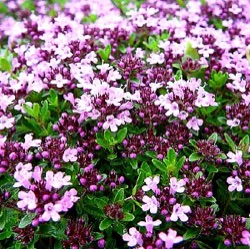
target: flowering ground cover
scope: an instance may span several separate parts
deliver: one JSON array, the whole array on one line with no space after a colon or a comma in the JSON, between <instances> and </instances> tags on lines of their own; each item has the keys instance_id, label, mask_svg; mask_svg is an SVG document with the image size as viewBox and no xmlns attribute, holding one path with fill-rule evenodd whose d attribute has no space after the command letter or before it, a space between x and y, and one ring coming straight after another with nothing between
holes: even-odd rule
<instances>
[{"instance_id":1,"label":"flowering ground cover","mask_svg":"<svg viewBox=\"0 0 250 249\"><path fill-rule=\"evenodd\" d=\"M215 249L234 248L245 249L250 247L250 148L249 144L250 124L250 0L130 0L36 0L1 0L0 5L0 244L1 249L16 249L107 248L168 249L172 248L193 249Z\"/></svg>"}]
</instances>

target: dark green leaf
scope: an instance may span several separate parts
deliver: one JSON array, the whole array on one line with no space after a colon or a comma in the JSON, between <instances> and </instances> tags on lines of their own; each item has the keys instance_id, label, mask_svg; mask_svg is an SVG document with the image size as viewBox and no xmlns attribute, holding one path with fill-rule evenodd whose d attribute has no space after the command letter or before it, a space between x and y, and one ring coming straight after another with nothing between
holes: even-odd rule
<instances>
[{"instance_id":1,"label":"dark green leaf","mask_svg":"<svg viewBox=\"0 0 250 249\"><path fill-rule=\"evenodd\" d=\"M232 150L234 153L236 149L236 146L234 142L231 138L227 133L224 133L225 138L228 144Z\"/></svg>"},{"instance_id":2,"label":"dark green leaf","mask_svg":"<svg viewBox=\"0 0 250 249\"><path fill-rule=\"evenodd\" d=\"M157 168L161 171L165 173L167 172L167 169L165 164L159 160L157 159L152 159L152 163L155 164L153 165L157 167L155 168Z\"/></svg>"},{"instance_id":3,"label":"dark green leaf","mask_svg":"<svg viewBox=\"0 0 250 249\"><path fill-rule=\"evenodd\" d=\"M204 243L200 241L195 241L198 245L200 249L213 249L213 248Z\"/></svg>"},{"instance_id":4,"label":"dark green leaf","mask_svg":"<svg viewBox=\"0 0 250 249\"><path fill-rule=\"evenodd\" d=\"M215 133L211 134L208 139L209 140L215 141L213 142L216 143L218 139L218 135L215 131Z\"/></svg>"},{"instance_id":5,"label":"dark green leaf","mask_svg":"<svg viewBox=\"0 0 250 249\"><path fill-rule=\"evenodd\" d=\"M0 240L5 240L3 239L10 238L12 234L12 232L11 231L7 230L8 231L1 232L0 235Z\"/></svg>"},{"instance_id":6,"label":"dark green leaf","mask_svg":"<svg viewBox=\"0 0 250 249\"><path fill-rule=\"evenodd\" d=\"M124 215L124 219L123 217L122 221L133 221L135 217L133 214L127 213L125 211Z\"/></svg>"},{"instance_id":7,"label":"dark green leaf","mask_svg":"<svg viewBox=\"0 0 250 249\"><path fill-rule=\"evenodd\" d=\"M97 232L92 232L92 234L94 238L94 240L99 240L103 238L105 236L101 233Z\"/></svg>"},{"instance_id":8,"label":"dark green leaf","mask_svg":"<svg viewBox=\"0 0 250 249\"><path fill-rule=\"evenodd\" d=\"M203 156L200 154L195 152L193 153L189 156L189 161L192 162L202 159L203 159Z\"/></svg>"},{"instance_id":9,"label":"dark green leaf","mask_svg":"<svg viewBox=\"0 0 250 249\"><path fill-rule=\"evenodd\" d=\"M126 138L127 132L127 128L125 127L123 128L117 132L117 142L120 143Z\"/></svg>"},{"instance_id":10,"label":"dark green leaf","mask_svg":"<svg viewBox=\"0 0 250 249\"><path fill-rule=\"evenodd\" d=\"M105 230L110 227L113 221L113 220L109 218L105 218L104 221L103 219L99 225L99 229L102 231Z\"/></svg>"},{"instance_id":11,"label":"dark green leaf","mask_svg":"<svg viewBox=\"0 0 250 249\"><path fill-rule=\"evenodd\" d=\"M124 199L124 189L122 188L120 189L119 189L115 195L113 202L116 203L116 202L123 203Z\"/></svg>"},{"instance_id":12,"label":"dark green leaf","mask_svg":"<svg viewBox=\"0 0 250 249\"><path fill-rule=\"evenodd\" d=\"M54 249L62 249L62 242L58 240L56 240L54 245Z\"/></svg>"},{"instance_id":13,"label":"dark green leaf","mask_svg":"<svg viewBox=\"0 0 250 249\"><path fill-rule=\"evenodd\" d=\"M187 240L195 238L200 232L200 228L192 228L188 230L183 236L184 240Z\"/></svg>"}]
</instances>

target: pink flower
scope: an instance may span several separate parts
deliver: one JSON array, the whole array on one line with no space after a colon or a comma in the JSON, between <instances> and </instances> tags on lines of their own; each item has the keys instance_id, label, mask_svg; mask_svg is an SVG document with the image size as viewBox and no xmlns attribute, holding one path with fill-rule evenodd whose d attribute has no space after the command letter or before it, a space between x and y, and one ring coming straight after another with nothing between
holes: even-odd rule
<instances>
[{"instance_id":1,"label":"pink flower","mask_svg":"<svg viewBox=\"0 0 250 249\"><path fill-rule=\"evenodd\" d=\"M12 104L15 99L15 96L13 95L9 95L9 96L4 94L0 92L0 106L3 111L6 112L8 106Z\"/></svg>"},{"instance_id":2,"label":"pink flower","mask_svg":"<svg viewBox=\"0 0 250 249\"><path fill-rule=\"evenodd\" d=\"M173 115L173 116L177 117L179 113L179 105L175 102L171 103L167 103L165 106L165 109L169 110L164 114L167 116Z\"/></svg>"},{"instance_id":3,"label":"pink flower","mask_svg":"<svg viewBox=\"0 0 250 249\"><path fill-rule=\"evenodd\" d=\"M249 246L250 246L250 232L246 230L245 229L242 233L242 237L241 240L242 244Z\"/></svg>"},{"instance_id":4,"label":"pink flower","mask_svg":"<svg viewBox=\"0 0 250 249\"><path fill-rule=\"evenodd\" d=\"M74 203L77 202L78 198L79 199L81 198L76 196L77 195L77 191L75 189L71 189L71 190L65 192L62 198L59 202L56 203L61 204L62 210L63 211L65 212L72 207L73 207Z\"/></svg>"},{"instance_id":5,"label":"pink flower","mask_svg":"<svg viewBox=\"0 0 250 249\"><path fill-rule=\"evenodd\" d=\"M200 127L203 123L203 120L201 119L197 119L196 117L192 117L188 122L186 125L190 130L191 128L196 131L200 130L199 129L199 125Z\"/></svg>"},{"instance_id":6,"label":"pink flower","mask_svg":"<svg viewBox=\"0 0 250 249\"><path fill-rule=\"evenodd\" d=\"M63 76L61 74L57 74L54 81L53 79L50 83L55 85L59 88L61 88L68 83L68 80L67 79L63 79Z\"/></svg>"},{"instance_id":7,"label":"pink flower","mask_svg":"<svg viewBox=\"0 0 250 249\"><path fill-rule=\"evenodd\" d=\"M234 120L227 120L227 125L231 127L232 129L232 127L236 127L240 125L240 120L236 118L232 119Z\"/></svg>"},{"instance_id":8,"label":"pink flower","mask_svg":"<svg viewBox=\"0 0 250 249\"><path fill-rule=\"evenodd\" d=\"M172 214L170 218L171 221L177 221L179 219L184 222L188 220L188 216L185 214L191 212L191 211L190 207L186 205L182 206L178 203L173 206L173 210Z\"/></svg>"},{"instance_id":9,"label":"pink flower","mask_svg":"<svg viewBox=\"0 0 250 249\"><path fill-rule=\"evenodd\" d=\"M67 185L71 185L73 183L69 182L72 176L64 176L65 173L63 172L58 172L55 174L51 171L47 171L46 174L46 178L45 176L46 182L46 189L51 190L52 186L53 187L57 189L61 189L60 188Z\"/></svg>"},{"instance_id":10,"label":"pink flower","mask_svg":"<svg viewBox=\"0 0 250 249\"><path fill-rule=\"evenodd\" d=\"M14 116L13 118L8 118L8 117L4 115L0 117L0 130L4 130L5 128L9 129L9 128L13 127L13 124L15 120Z\"/></svg>"},{"instance_id":11,"label":"pink flower","mask_svg":"<svg viewBox=\"0 0 250 249\"><path fill-rule=\"evenodd\" d=\"M148 177L143 181L147 184L146 185L142 186L142 190L146 192L147 191L151 190L155 193L159 193L160 191L157 185L160 181L160 177L158 176L154 176L154 178L150 177Z\"/></svg>"},{"instance_id":12,"label":"pink flower","mask_svg":"<svg viewBox=\"0 0 250 249\"><path fill-rule=\"evenodd\" d=\"M62 158L64 162L73 162L77 161L77 149L73 149L69 148L65 150Z\"/></svg>"},{"instance_id":13,"label":"pink flower","mask_svg":"<svg viewBox=\"0 0 250 249\"><path fill-rule=\"evenodd\" d=\"M158 54L154 53L151 53L150 56L151 57L147 59L147 62L151 64L149 65L158 64L156 63L161 64L164 62L164 54L162 53Z\"/></svg>"},{"instance_id":14,"label":"pink flower","mask_svg":"<svg viewBox=\"0 0 250 249\"><path fill-rule=\"evenodd\" d=\"M112 115L110 115L106 117L106 120L103 125L103 129L106 130L110 128L110 129L112 132L116 132L118 129L118 125L119 127L122 123L122 121L116 118Z\"/></svg>"},{"instance_id":15,"label":"pink flower","mask_svg":"<svg viewBox=\"0 0 250 249\"><path fill-rule=\"evenodd\" d=\"M235 155L233 152L228 152L227 155L230 159L227 159L227 161L233 163L233 162L237 162L238 165L241 166L243 162L242 155L242 151L236 151Z\"/></svg>"},{"instance_id":16,"label":"pink flower","mask_svg":"<svg viewBox=\"0 0 250 249\"><path fill-rule=\"evenodd\" d=\"M153 218L149 215L148 214L145 218L145 221L141 221L137 224L140 226L145 226L147 231L148 232L152 234L153 232L153 228L154 226L158 226L162 223L159 219L155 221L153 221Z\"/></svg>"},{"instance_id":17,"label":"pink flower","mask_svg":"<svg viewBox=\"0 0 250 249\"><path fill-rule=\"evenodd\" d=\"M43 169L41 167L37 166L34 168L34 170L32 174L33 179L37 182L40 182L42 179L42 173Z\"/></svg>"},{"instance_id":18,"label":"pink flower","mask_svg":"<svg viewBox=\"0 0 250 249\"><path fill-rule=\"evenodd\" d=\"M185 189L183 186L186 185L186 182L182 179L178 181L177 182L177 178L175 177L171 177L170 180L170 194L174 194L173 195L177 192L179 193L183 193Z\"/></svg>"},{"instance_id":19,"label":"pink flower","mask_svg":"<svg viewBox=\"0 0 250 249\"><path fill-rule=\"evenodd\" d=\"M24 138L26 140L24 141L26 142L22 143L22 147L27 151L30 147L39 147L41 143L41 140L39 139L34 139L33 141L33 134L29 133L31 134L26 134Z\"/></svg>"},{"instance_id":20,"label":"pink flower","mask_svg":"<svg viewBox=\"0 0 250 249\"><path fill-rule=\"evenodd\" d=\"M142 205L142 210L145 211L151 210L149 211L153 214L157 213L158 207L159 207L159 203L156 198L157 197L153 196L151 198L147 196L144 196L142 200L145 204Z\"/></svg>"},{"instance_id":21,"label":"pink flower","mask_svg":"<svg viewBox=\"0 0 250 249\"><path fill-rule=\"evenodd\" d=\"M15 178L17 182L12 186L14 187L18 187L23 186L28 189L30 186L31 185L30 180L32 176L32 171L31 173L32 167L32 165L30 163L26 164L24 164L20 162L21 163L18 163L15 169L16 169L15 173L14 174L14 178Z\"/></svg>"},{"instance_id":22,"label":"pink flower","mask_svg":"<svg viewBox=\"0 0 250 249\"><path fill-rule=\"evenodd\" d=\"M237 190L239 192L243 190L242 182L240 178L237 175L235 178L231 177L228 177L227 180L228 185L229 183L228 190L231 192L235 190Z\"/></svg>"},{"instance_id":23,"label":"pink flower","mask_svg":"<svg viewBox=\"0 0 250 249\"><path fill-rule=\"evenodd\" d=\"M132 227L129 229L129 233L124 234L122 237L124 241L128 241L127 245L130 247L133 247L137 245L137 244L141 246L143 243L142 236L140 232L134 227Z\"/></svg>"},{"instance_id":24,"label":"pink flower","mask_svg":"<svg viewBox=\"0 0 250 249\"><path fill-rule=\"evenodd\" d=\"M173 248L173 245L182 241L183 241L183 237L179 236L177 236L177 232L176 231L171 229L172 228L169 228L168 233L168 234L163 233L165 232L160 232L159 235L160 239L165 242L165 247L166 249L170 249Z\"/></svg>"},{"instance_id":25,"label":"pink flower","mask_svg":"<svg viewBox=\"0 0 250 249\"><path fill-rule=\"evenodd\" d=\"M21 199L21 200L17 202L17 204L18 208L23 209L26 207L30 210L34 210L37 206L37 199L33 191L31 191L31 190L27 193L23 191L20 191L18 194L18 198Z\"/></svg>"},{"instance_id":26,"label":"pink flower","mask_svg":"<svg viewBox=\"0 0 250 249\"><path fill-rule=\"evenodd\" d=\"M54 221L59 221L60 219L60 215L57 213L59 212L63 211L62 210L61 204L57 204L49 203L44 206L44 212L41 217L42 217L43 222L44 221L49 221L51 219Z\"/></svg>"}]
</instances>

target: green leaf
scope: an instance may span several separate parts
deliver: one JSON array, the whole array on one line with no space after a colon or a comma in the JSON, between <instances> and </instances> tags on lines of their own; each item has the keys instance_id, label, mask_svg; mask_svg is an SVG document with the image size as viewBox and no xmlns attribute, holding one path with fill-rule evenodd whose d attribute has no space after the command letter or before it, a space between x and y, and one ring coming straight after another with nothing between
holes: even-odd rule
<instances>
[{"instance_id":1,"label":"green leaf","mask_svg":"<svg viewBox=\"0 0 250 249\"><path fill-rule=\"evenodd\" d=\"M124 189L122 188L120 189L119 189L115 195L113 202L115 203L119 202L121 205L124 201Z\"/></svg>"},{"instance_id":2,"label":"green leaf","mask_svg":"<svg viewBox=\"0 0 250 249\"><path fill-rule=\"evenodd\" d=\"M99 229L102 231L105 230L110 227L113 222L113 220L109 218L105 218L104 221L103 219L99 225Z\"/></svg>"},{"instance_id":3,"label":"green leaf","mask_svg":"<svg viewBox=\"0 0 250 249\"><path fill-rule=\"evenodd\" d=\"M48 98L48 100L50 104L51 105L55 107L58 107L58 95L56 91L54 89L50 89L49 94L50 98Z\"/></svg>"},{"instance_id":4,"label":"green leaf","mask_svg":"<svg viewBox=\"0 0 250 249\"><path fill-rule=\"evenodd\" d=\"M0 58L0 70L4 71L5 72L11 72L11 65L9 61L5 58Z\"/></svg>"},{"instance_id":5,"label":"green leaf","mask_svg":"<svg viewBox=\"0 0 250 249\"><path fill-rule=\"evenodd\" d=\"M42 120L43 123L45 123L49 120L50 116L50 111L48 109L48 102L46 99L43 103L41 110L41 113L40 113Z\"/></svg>"},{"instance_id":6,"label":"green leaf","mask_svg":"<svg viewBox=\"0 0 250 249\"><path fill-rule=\"evenodd\" d=\"M35 217L37 214L35 213L29 213L27 214L21 219L18 227L21 228L23 228L32 223L32 221Z\"/></svg>"},{"instance_id":7,"label":"green leaf","mask_svg":"<svg viewBox=\"0 0 250 249\"><path fill-rule=\"evenodd\" d=\"M142 185L145 177L145 173L141 170L139 170L138 177L135 185L133 189L132 190L132 195L135 195L139 187L140 188Z\"/></svg>"},{"instance_id":8,"label":"green leaf","mask_svg":"<svg viewBox=\"0 0 250 249\"><path fill-rule=\"evenodd\" d=\"M135 218L136 217L132 214L125 212L124 215L124 219L123 217L122 221L133 221Z\"/></svg>"},{"instance_id":9,"label":"green leaf","mask_svg":"<svg viewBox=\"0 0 250 249\"><path fill-rule=\"evenodd\" d=\"M56 240L54 245L54 249L62 249L62 241Z\"/></svg>"},{"instance_id":10,"label":"green leaf","mask_svg":"<svg viewBox=\"0 0 250 249\"><path fill-rule=\"evenodd\" d=\"M241 140L239 144L239 147L242 151L247 153L249 148L249 135L245 135Z\"/></svg>"},{"instance_id":11,"label":"green leaf","mask_svg":"<svg viewBox=\"0 0 250 249\"><path fill-rule=\"evenodd\" d=\"M198 245L200 249L213 249L213 248L204 243L200 241L195 241Z\"/></svg>"},{"instance_id":12,"label":"green leaf","mask_svg":"<svg viewBox=\"0 0 250 249\"><path fill-rule=\"evenodd\" d=\"M5 226L7 219L7 212L6 208L1 207L3 208L1 208L0 219L0 230L3 230Z\"/></svg>"},{"instance_id":13,"label":"green leaf","mask_svg":"<svg viewBox=\"0 0 250 249\"><path fill-rule=\"evenodd\" d=\"M99 138L96 139L96 143L97 143L102 147L106 149L110 149L110 147L108 143L103 139Z\"/></svg>"},{"instance_id":14,"label":"green leaf","mask_svg":"<svg viewBox=\"0 0 250 249\"><path fill-rule=\"evenodd\" d=\"M105 130L104 134L104 138L105 140L106 141L110 143L112 141L114 141L114 134L109 130Z\"/></svg>"},{"instance_id":15,"label":"green leaf","mask_svg":"<svg viewBox=\"0 0 250 249\"><path fill-rule=\"evenodd\" d=\"M204 158L203 157L201 154L195 152L193 153L189 156L189 161L192 162L197 161Z\"/></svg>"},{"instance_id":16,"label":"green leaf","mask_svg":"<svg viewBox=\"0 0 250 249\"><path fill-rule=\"evenodd\" d=\"M215 173L218 172L218 168L214 165L211 164L207 166L206 170L211 173Z\"/></svg>"},{"instance_id":17,"label":"green leaf","mask_svg":"<svg viewBox=\"0 0 250 249\"><path fill-rule=\"evenodd\" d=\"M92 236L93 236L95 241L98 240L102 239L103 237L104 239L104 235L102 233L96 232L92 232Z\"/></svg>"},{"instance_id":18,"label":"green leaf","mask_svg":"<svg viewBox=\"0 0 250 249\"><path fill-rule=\"evenodd\" d=\"M222 72L217 72L214 70L212 70L211 77L211 79L209 81L209 86L214 89L219 89L223 87L226 83L228 79L228 73L223 74Z\"/></svg>"},{"instance_id":19,"label":"green leaf","mask_svg":"<svg viewBox=\"0 0 250 249\"><path fill-rule=\"evenodd\" d=\"M117 132L117 142L120 143L126 138L127 132L127 128L125 127L123 128Z\"/></svg>"},{"instance_id":20,"label":"green leaf","mask_svg":"<svg viewBox=\"0 0 250 249\"><path fill-rule=\"evenodd\" d=\"M8 9L6 5L7 4L5 4L2 2L0 2L0 13L4 13L3 14L7 13Z\"/></svg>"},{"instance_id":21,"label":"green leaf","mask_svg":"<svg viewBox=\"0 0 250 249\"><path fill-rule=\"evenodd\" d=\"M139 170L144 172L146 177L153 175L152 174L151 168L150 167L146 161L144 161L141 165L140 169Z\"/></svg>"},{"instance_id":22,"label":"green leaf","mask_svg":"<svg viewBox=\"0 0 250 249\"><path fill-rule=\"evenodd\" d=\"M111 51L112 49L110 44L109 44L104 48L106 49L99 49L97 53L100 55L101 59L105 62L107 62L109 57L111 53Z\"/></svg>"},{"instance_id":23,"label":"green leaf","mask_svg":"<svg viewBox=\"0 0 250 249\"><path fill-rule=\"evenodd\" d=\"M186 160L186 157L184 156L182 156L177 162L175 166L174 175L177 176L178 176L178 174L180 170L184 164Z\"/></svg>"},{"instance_id":24,"label":"green leaf","mask_svg":"<svg viewBox=\"0 0 250 249\"><path fill-rule=\"evenodd\" d=\"M167 156L169 163L175 165L176 161L176 154L174 149L172 148L170 148L167 153Z\"/></svg>"},{"instance_id":25,"label":"green leaf","mask_svg":"<svg viewBox=\"0 0 250 249\"><path fill-rule=\"evenodd\" d=\"M197 49L193 48L191 42L187 42L185 51L184 58L190 57L191 59L195 60L199 60L199 56L200 57L198 53Z\"/></svg>"},{"instance_id":26,"label":"green leaf","mask_svg":"<svg viewBox=\"0 0 250 249\"><path fill-rule=\"evenodd\" d=\"M126 229L124 225L118 221L115 221L113 226L115 231L120 235L122 236L124 233L125 229Z\"/></svg>"},{"instance_id":27,"label":"green leaf","mask_svg":"<svg viewBox=\"0 0 250 249\"><path fill-rule=\"evenodd\" d=\"M224 133L225 138L228 144L232 150L234 153L236 149L236 146L234 142L231 138L227 133Z\"/></svg>"},{"instance_id":28,"label":"green leaf","mask_svg":"<svg viewBox=\"0 0 250 249\"><path fill-rule=\"evenodd\" d=\"M165 164L159 160L157 159L152 159L152 163L155 164L153 165L157 167L155 168L157 168L161 171L165 173L167 172L167 169Z\"/></svg>"},{"instance_id":29,"label":"green leaf","mask_svg":"<svg viewBox=\"0 0 250 249\"><path fill-rule=\"evenodd\" d=\"M195 238L200 232L200 228L192 228L188 230L183 236L184 240L189 240Z\"/></svg>"},{"instance_id":30,"label":"green leaf","mask_svg":"<svg viewBox=\"0 0 250 249\"><path fill-rule=\"evenodd\" d=\"M209 140L215 141L213 142L216 143L218 139L218 135L215 131L215 133L211 134L208 139Z\"/></svg>"},{"instance_id":31,"label":"green leaf","mask_svg":"<svg viewBox=\"0 0 250 249\"><path fill-rule=\"evenodd\" d=\"M132 168L135 170L138 168L138 161L135 159L129 159L129 162Z\"/></svg>"},{"instance_id":32,"label":"green leaf","mask_svg":"<svg viewBox=\"0 0 250 249\"><path fill-rule=\"evenodd\" d=\"M0 240L5 240L3 239L10 238L12 234L13 233L9 230L6 230L8 231L5 231L1 233L0 234Z\"/></svg>"}]
</instances>

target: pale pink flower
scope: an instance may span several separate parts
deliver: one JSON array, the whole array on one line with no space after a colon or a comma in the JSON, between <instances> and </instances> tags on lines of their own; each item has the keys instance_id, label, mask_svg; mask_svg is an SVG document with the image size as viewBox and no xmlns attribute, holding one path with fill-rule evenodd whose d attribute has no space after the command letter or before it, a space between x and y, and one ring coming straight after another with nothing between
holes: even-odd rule
<instances>
[{"instance_id":1,"label":"pale pink flower","mask_svg":"<svg viewBox=\"0 0 250 249\"><path fill-rule=\"evenodd\" d=\"M64 77L60 74L57 74L55 78L56 79L49 82L54 85L55 85L59 88L61 88L68 83L68 80L63 78Z\"/></svg>"},{"instance_id":2,"label":"pale pink flower","mask_svg":"<svg viewBox=\"0 0 250 249\"><path fill-rule=\"evenodd\" d=\"M51 219L54 221L59 221L60 219L60 215L58 213L62 211L62 209L61 204L57 204L49 203L44 206L44 212L41 217L42 217L43 222L44 221L49 221Z\"/></svg>"},{"instance_id":3,"label":"pale pink flower","mask_svg":"<svg viewBox=\"0 0 250 249\"><path fill-rule=\"evenodd\" d=\"M231 177L228 177L227 180L228 185L229 183L228 190L231 192L235 190L237 190L239 192L243 190L242 181L238 176L234 176L236 177L234 179L231 175Z\"/></svg>"},{"instance_id":4,"label":"pale pink flower","mask_svg":"<svg viewBox=\"0 0 250 249\"><path fill-rule=\"evenodd\" d=\"M31 191L31 190L27 193L23 191L20 191L18 194L18 198L20 199L22 199L17 202L17 204L18 208L23 209L26 207L29 209L27 210L34 210L37 206L37 199L33 191Z\"/></svg>"},{"instance_id":5,"label":"pale pink flower","mask_svg":"<svg viewBox=\"0 0 250 249\"><path fill-rule=\"evenodd\" d=\"M63 211L65 212L69 210L68 209L72 208L75 202L77 202L78 198L79 199L81 198L76 196L77 195L77 191L75 189L71 189L71 190L65 192L61 200L56 203L61 204L62 210Z\"/></svg>"},{"instance_id":6,"label":"pale pink flower","mask_svg":"<svg viewBox=\"0 0 250 249\"><path fill-rule=\"evenodd\" d=\"M110 115L106 117L106 121L103 124L103 129L106 130L110 128L110 129L112 132L116 132L118 129L118 125L119 127L122 123L122 121L121 120L114 117L113 115Z\"/></svg>"},{"instance_id":7,"label":"pale pink flower","mask_svg":"<svg viewBox=\"0 0 250 249\"><path fill-rule=\"evenodd\" d=\"M71 185L73 183L69 182L72 176L64 176L65 173L63 172L57 172L55 175L52 171L48 171L47 170L45 179L46 181L46 189L51 190L52 186L53 187L57 189L61 189L60 188L67 185Z\"/></svg>"},{"instance_id":8,"label":"pale pink flower","mask_svg":"<svg viewBox=\"0 0 250 249\"><path fill-rule=\"evenodd\" d=\"M163 233L165 232L160 232L159 235L160 239L165 242L165 247L166 249L170 249L173 248L173 245L182 241L183 241L183 237L179 236L177 236L177 232L176 231L171 229L172 228L169 228L168 233L168 234Z\"/></svg>"},{"instance_id":9,"label":"pale pink flower","mask_svg":"<svg viewBox=\"0 0 250 249\"><path fill-rule=\"evenodd\" d=\"M164 58L164 54L162 53L159 54L155 53L151 53L149 58L147 60L148 63L150 63L150 65L157 64L161 64L163 63L165 59Z\"/></svg>"},{"instance_id":10,"label":"pale pink flower","mask_svg":"<svg viewBox=\"0 0 250 249\"><path fill-rule=\"evenodd\" d=\"M178 181L177 182L177 178L175 177L171 177L170 180L170 194L174 194L173 195L177 192L179 193L183 193L185 189L186 188L182 187L186 185L186 182L182 179Z\"/></svg>"},{"instance_id":11,"label":"pale pink flower","mask_svg":"<svg viewBox=\"0 0 250 249\"><path fill-rule=\"evenodd\" d=\"M4 146L5 142L7 139L7 137L5 136L0 135L0 148Z\"/></svg>"},{"instance_id":12,"label":"pale pink flower","mask_svg":"<svg viewBox=\"0 0 250 249\"><path fill-rule=\"evenodd\" d=\"M145 218L145 221L142 221L138 222L138 225L141 226L145 226L147 231L148 232L152 234L153 232L153 228L154 226L158 226L162 223L159 219L155 221L153 221L153 218L149 215L148 214Z\"/></svg>"},{"instance_id":13,"label":"pale pink flower","mask_svg":"<svg viewBox=\"0 0 250 249\"><path fill-rule=\"evenodd\" d=\"M20 162L20 163L17 164L15 168L14 178L15 178L17 182L12 186L14 187L18 187L22 186L28 189L30 186L31 185L30 180L32 176L32 171L31 173L32 167L31 163L25 164L24 164Z\"/></svg>"},{"instance_id":14,"label":"pale pink flower","mask_svg":"<svg viewBox=\"0 0 250 249\"><path fill-rule=\"evenodd\" d=\"M144 212L150 210L150 213L154 214L157 213L158 207L159 207L159 203L156 198L157 197L153 196L151 198L147 196L143 196L142 200L145 204L142 205L142 209Z\"/></svg>"},{"instance_id":15,"label":"pale pink flower","mask_svg":"<svg viewBox=\"0 0 250 249\"><path fill-rule=\"evenodd\" d=\"M160 181L160 177L159 176L156 176L152 177L148 177L143 181L147 184L143 186L142 185L142 190L146 192L147 191L151 190L155 193L159 193L160 191L157 185L158 185Z\"/></svg>"},{"instance_id":16,"label":"pale pink flower","mask_svg":"<svg viewBox=\"0 0 250 249\"><path fill-rule=\"evenodd\" d=\"M33 135L31 132L30 134L26 134L24 138L25 139L24 143L21 144L23 145L21 145L23 149L27 150L26 151L31 147L39 147L41 144L41 140L39 139L34 139L33 141Z\"/></svg>"},{"instance_id":17,"label":"pale pink flower","mask_svg":"<svg viewBox=\"0 0 250 249\"><path fill-rule=\"evenodd\" d=\"M231 127L231 128L236 127L240 125L240 120L236 118L232 119L234 120L227 120L227 125Z\"/></svg>"},{"instance_id":18,"label":"pale pink flower","mask_svg":"<svg viewBox=\"0 0 250 249\"><path fill-rule=\"evenodd\" d=\"M4 112L6 111L8 106L12 104L15 99L15 96L13 95L9 95L9 96L4 94L0 92L0 107Z\"/></svg>"},{"instance_id":19,"label":"pale pink flower","mask_svg":"<svg viewBox=\"0 0 250 249\"><path fill-rule=\"evenodd\" d=\"M166 110L169 110L164 114L167 116L173 115L173 116L177 117L179 113L179 105L175 102L171 103L168 103L164 106Z\"/></svg>"},{"instance_id":20,"label":"pale pink flower","mask_svg":"<svg viewBox=\"0 0 250 249\"><path fill-rule=\"evenodd\" d=\"M129 233L127 233L122 236L123 240L129 242L126 244L130 247L133 247L137 245L142 246L143 242L141 233L134 227L132 227L129 229Z\"/></svg>"},{"instance_id":21,"label":"pale pink flower","mask_svg":"<svg viewBox=\"0 0 250 249\"><path fill-rule=\"evenodd\" d=\"M187 217L186 213L190 213L191 212L191 208L187 205L184 205L182 206L178 203L173 206L173 210L172 214L170 218L171 221L177 221L179 219L184 222L188 220L188 215Z\"/></svg>"},{"instance_id":22,"label":"pale pink flower","mask_svg":"<svg viewBox=\"0 0 250 249\"><path fill-rule=\"evenodd\" d=\"M43 170L42 167L36 166L33 171L32 175L33 179L37 182L40 182L42 179L42 174Z\"/></svg>"},{"instance_id":23,"label":"pale pink flower","mask_svg":"<svg viewBox=\"0 0 250 249\"><path fill-rule=\"evenodd\" d=\"M132 121L132 119L130 117L130 112L127 110L124 111L117 115L119 116L117 116L118 118L121 122L121 124L131 123Z\"/></svg>"},{"instance_id":24,"label":"pale pink flower","mask_svg":"<svg viewBox=\"0 0 250 249\"><path fill-rule=\"evenodd\" d=\"M250 232L246 230L245 229L242 233L242 237L241 240L242 244L249 246L250 246Z\"/></svg>"},{"instance_id":25,"label":"pale pink flower","mask_svg":"<svg viewBox=\"0 0 250 249\"><path fill-rule=\"evenodd\" d=\"M114 72L113 68L112 70L110 70L107 78L107 82L114 81L121 79L121 77L122 77L120 73L116 70Z\"/></svg>"},{"instance_id":26,"label":"pale pink flower","mask_svg":"<svg viewBox=\"0 0 250 249\"><path fill-rule=\"evenodd\" d=\"M77 161L77 149L73 149L69 148L65 150L62 158L64 162L73 162Z\"/></svg>"},{"instance_id":27,"label":"pale pink flower","mask_svg":"<svg viewBox=\"0 0 250 249\"><path fill-rule=\"evenodd\" d=\"M8 129L12 127L13 127L13 123L15 122L15 118L14 117L10 118L8 118L8 117L4 115L0 117L0 130L4 130L5 128Z\"/></svg>"},{"instance_id":28,"label":"pale pink flower","mask_svg":"<svg viewBox=\"0 0 250 249\"><path fill-rule=\"evenodd\" d=\"M227 162L231 162L231 163L235 162L240 166L242 165L243 161L242 155L242 151L236 151L235 154L232 152L228 152L227 155L229 159L227 159Z\"/></svg>"},{"instance_id":29,"label":"pale pink flower","mask_svg":"<svg viewBox=\"0 0 250 249\"><path fill-rule=\"evenodd\" d=\"M99 69L101 74L104 74L111 69L113 68L109 65L110 64L104 63L100 65L98 65L95 67Z\"/></svg>"},{"instance_id":30,"label":"pale pink flower","mask_svg":"<svg viewBox=\"0 0 250 249\"><path fill-rule=\"evenodd\" d=\"M192 117L188 122L186 125L188 128L188 129L192 129L191 128L196 131L197 131L201 128L198 127L201 126L203 124L203 120L201 119L197 119L196 117Z\"/></svg>"}]
</instances>

